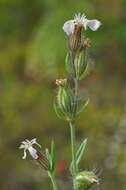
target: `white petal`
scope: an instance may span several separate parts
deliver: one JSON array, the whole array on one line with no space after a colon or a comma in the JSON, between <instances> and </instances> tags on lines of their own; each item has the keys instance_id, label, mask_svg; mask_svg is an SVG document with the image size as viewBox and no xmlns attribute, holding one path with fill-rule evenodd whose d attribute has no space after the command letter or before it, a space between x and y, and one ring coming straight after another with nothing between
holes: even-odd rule
<instances>
[{"instance_id":1,"label":"white petal","mask_svg":"<svg viewBox=\"0 0 126 190\"><path fill-rule=\"evenodd\" d=\"M100 21L96 20L87 20L87 25L91 30L95 31L100 27L101 23Z\"/></svg>"},{"instance_id":2,"label":"white petal","mask_svg":"<svg viewBox=\"0 0 126 190\"><path fill-rule=\"evenodd\" d=\"M63 26L63 28L64 32L68 35L72 34L74 32L74 28L75 24L74 25L74 20L70 20L66 22L65 22Z\"/></svg>"},{"instance_id":3,"label":"white petal","mask_svg":"<svg viewBox=\"0 0 126 190\"><path fill-rule=\"evenodd\" d=\"M35 138L31 140L31 143L34 144L36 143L36 138Z\"/></svg>"},{"instance_id":4,"label":"white petal","mask_svg":"<svg viewBox=\"0 0 126 190\"><path fill-rule=\"evenodd\" d=\"M32 145L35 144L39 146L41 149L41 145L35 141L38 139L35 138L31 140L31 143Z\"/></svg>"},{"instance_id":5,"label":"white petal","mask_svg":"<svg viewBox=\"0 0 126 190\"><path fill-rule=\"evenodd\" d=\"M31 155L33 159L37 159L38 158L37 151L36 149L31 146L30 148L29 146L29 150L28 148L30 155Z\"/></svg>"},{"instance_id":6,"label":"white petal","mask_svg":"<svg viewBox=\"0 0 126 190\"><path fill-rule=\"evenodd\" d=\"M41 149L41 145L40 144L36 142L35 144L39 146Z\"/></svg>"},{"instance_id":7,"label":"white petal","mask_svg":"<svg viewBox=\"0 0 126 190\"><path fill-rule=\"evenodd\" d=\"M29 143L31 142L27 139L24 140L28 143Z\"/></svg>"},{"instance_id":8,"label":"white petal","mask_svg":"<svg viewBox=\"0 0 126 190\"><path fill-rule=\"evenodd\" d=\"M23 141L20 143L25 144L26 144L26 141Z\"/></svg>"},{"instance_id":9,"label":"white petal","mask_svg":"<svg viewBox=\"0 0 126 190\"><path fill-rule=\"evenodd\" d=\"M24 154L22 158L22 159L26 159L27 153L26 155L26 150L24 150Z\"/></svg>"},{"instance_id":10,"label":"white petal","mask_svg":"<svg viewBox=\"0 0 126 190\"><path fill-rule=\"evenodd\" d=\"M25 145L21 144L19 148L20 149L26 148L25 147Z\"/></svg>"}]
</instances>

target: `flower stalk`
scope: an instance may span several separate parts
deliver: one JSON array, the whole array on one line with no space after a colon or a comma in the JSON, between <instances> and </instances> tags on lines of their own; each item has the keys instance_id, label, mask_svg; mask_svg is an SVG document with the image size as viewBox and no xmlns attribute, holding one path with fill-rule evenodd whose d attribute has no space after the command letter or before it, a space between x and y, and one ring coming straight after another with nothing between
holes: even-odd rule
<instances>
[{"instance_id":1,"label":"flower stalk","mask_svg":"<svg viewBox=\"0 0 126 190\"><path fill-rule=\"evenodd\" d=\"M53 174L49 171L48 170L48 175L50 178L53 188L53 190L58 190L56 180L54 174Z\"/></svg>"},{"instance_id":2,"label":"flower stalk","mask_svg":"<svg viewBox=\"0 0 126 190\"><path fill-rule=\"evenodd\" d=\"M71 143L71 151L73 164L72 173L73 176L76 176L77 172L76 161L76 145L75 130L75 124L74 124L71 122L69 122L70 128Z\"/></svg>"},{"instance_id":3,"label":"flower stalk","mask_svg":"<svg viewBox=\"0 0 126 190\"><path fill-rule=\"evenodd\" d=\"M85 15L77 14L79 15L75 15L74 19L66 22L65 23L63 27L64 33L65 31L68 36L68 55L66 60L67 60L68 73L72 76L74 83L74 90L73 88L74 94L74 99L73 103L74 107L74 117L69 122L70 129L71 145L71 149L72 159L71 164L72 162L71 172L73 179L73 189L75 190L86 189L86 190L94 183L90 180L89 185L86 185L87 181L82 179L81 183L77 178L78 174L78 164L83 153L85 148L85 140L80 146L79 153L77 152L76 147L76 132L75 121L77 116L80 111L78 111L79 105L79 99L80 99L78 95L78 81L85 77L85 72L86 74L88 66L87 57L87 50L90 46L90 40L83 35L83 31L87 29L88 26L91 30L95 31L99 28L101 24L100 21L96 20L97 19L92 20L88 20ZM86 104L85 102L84 109ZM79 182L76 181L78 180ZM79 184L82 183L81 185Z\"/></svg>"}]
</instances>

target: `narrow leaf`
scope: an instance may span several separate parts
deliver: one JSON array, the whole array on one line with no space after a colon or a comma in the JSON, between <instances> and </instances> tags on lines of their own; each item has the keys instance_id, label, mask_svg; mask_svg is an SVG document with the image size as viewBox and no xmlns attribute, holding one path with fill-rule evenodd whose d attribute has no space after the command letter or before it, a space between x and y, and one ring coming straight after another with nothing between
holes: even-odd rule
<instances>
[{"instance_id":1,"label":"narrow leaf","mask_svg":"<svg viewBox=\"0 0 126 190\"><path fill-rule=\"evenodd\" d=\"M65 61L66 70L67 70L69 74L70 72L73 76L74 72L74 67L72 63L71 65L71 58L70 53L67 53Z\"/></svg>"},{"instance_id":2,"label":"narrow leaf","mask_svg":"<svg viewBox=\"0 0 126 190\"><path fill-rule=\"evenodd\" d=\"M53 172L55 168L56 154L55 145L53 141L51 143L51 172Z\"/></svg>"},{"instance_id":3,"label":"narrow leaf","mask_svg":"<svg viewBox=\"0 0 126 190\"><path fill-rule=\"evenodd\" d=\"M63 119L65 119L65 116L63 112L61 112L61 111L57 105L58 104L54 103L54 109L56 114L58 118Z\"/></svg>"},{"instance_id":4,"label":"narrow leaf","mask_svg":"<svg viewBox=\"0 0 126 190\"><path fill-rule=\"evenodd\" d=\"M88 104L89 103L89 99L88 99L82 103L81 104L83 105L79 105L78 111L77 114L78 115L83 111Z\"/></svg>"},{"instance_id":5,"label":"narrow leaf","mask_svg":"<svg viewBox=\"0 0 126 190\"><path fill-rule=\"evenodd\" d=\"M65 60L65 62L66 68L68 72L71 72L70 59L69 53L67 53Z\"/></svg>"},{"instance_id":6,"label":"narrow leaf","mask_svg":"<svg viewBox=\"0 0 126 190\"><path fill-rule=\"evenodd\" d=\"M76 163L78 166L79 162L80 162L85 150L87 142L87 139L85 139L81 144L77 152L76 153Z\"/></svg>"},{"instance_id":7,"label":"narrow leaf","mask_svg":"<svg viewBox=\"0 0 126 190\"><path fill-rule=\"evenodd\" d=\"M77 152L76 153L76 165L78 169L78 165L81 160L85 150L87 142L87 139L84 139L84 140L81 144ZM73 172L73 161L71 161L70 168L69 168L72 174Z\"/></svg>"},{"instance_id":8,"label":"narrow leaf","mask_svg":"<svg viewBox=\"0 0 126 190\"><path fill-rule=\"evenodd\" d=\"M83 56L83 59L80 69L79 77L80 75L79 80L81 80L87 76L90 72L92 70L91 67L91 61L92 63L91 59L88 58L87 50Z\"/></svg>"}]
</instances>

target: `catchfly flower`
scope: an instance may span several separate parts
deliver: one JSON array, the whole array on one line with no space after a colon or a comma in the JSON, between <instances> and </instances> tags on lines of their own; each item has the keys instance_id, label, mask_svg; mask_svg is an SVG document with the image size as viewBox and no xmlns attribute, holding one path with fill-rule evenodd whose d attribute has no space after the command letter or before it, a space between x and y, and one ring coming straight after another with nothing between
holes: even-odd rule
<instances>
[{"instance_id":1,"label":"catchfly flower","mask_svg":"<svg viewBox=\"0 0 126 190\"><path fill-rule=\"evenodd\" d=\"M79 14L75 14L74 18L73 20L69 20L64 23L63 28L64 32L69 36L69 35L74 33L75 27L77 25L81 26L82 27L86 30L88 26L92 31L95 31L100 27L101 23L100 21L96 19L90 20L89 21L83 13L82 16L79 12Z\"/></svg>"},{"instance_id":2,"label":"catchfly flower","mask_svg":"<svg viewBox=\"0 0 126 190\"><path fill-rule=\"evenodd\" d=\"M41 147L41 145L37 143L36 138L32 139L30 142L27 138L26 140L21 142L21 144L19 148L22 149L24 149L24 154L22 158L22 159L26 159L27 154L26 151L28 150L33 159L38 159L39 155L37 153L38 151L34 148L33 147L34 144L39 145L37 146Z\"/></svg>"},{"instance_id":3,"label":"catchfly flower","mask_svg":"<svg viewBox=\"0 0 126 190\"><path fill-rule=\"evenodd\" d=\"M38 164L42 166L42 168L46 169L44 170L49 170L49 162L46 156L34 148L33 145L35 144L39 146L41 149L41 145L37 143L36 138L32 139L31 141L27 139L26 140L21 142L21 144L19 148L22 149L24 149L24 154L22 158L22 159L26 159L27 154L27 150L28 150L33 159L34 160L38 162Z\"/></svg>"}]
</instances>

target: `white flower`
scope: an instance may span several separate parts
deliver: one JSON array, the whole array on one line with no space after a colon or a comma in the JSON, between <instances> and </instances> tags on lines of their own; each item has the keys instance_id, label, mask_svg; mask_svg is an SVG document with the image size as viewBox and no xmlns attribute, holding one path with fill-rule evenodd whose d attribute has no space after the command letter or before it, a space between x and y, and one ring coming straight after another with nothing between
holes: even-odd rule
<instances>
[{"instance_id":1,"label":"white flower","mask_svg":"<svg viewBox=\"0 0 126 190\"><path fill-rule=\"evenodd\" d=\"M93 20L88 20L84 14L81 15L80 13L75 15L73 20L69 20L64 23L63 27L64 33L65 31L67 35L69 35L73 33L74 33L74 29L76 24L81 25L83 28L84 26L85 31L87 29L87 25L92 31L95 31L100 27L101 23L101 22L95 19Z\"/></svg>"},{"instance_id":2,"label":"white flower","mask_svg":"<svg viewBox=\"0 0 126 190\"><path fill-rule=\"evenodd\" d=\"M28 150L33 159L37 159L39 157L37 153L37 150L35 148L34 149L32 145L35 144L39 146L40 147L42 146L36 142L36 138L32 139L30 142L27 138L26 140L21 142L21 144L19 148L22 149L24 149L24 154L22 158L23 159L25 159L27 155L26 151Z\"/></svg>"}]
</instances>

